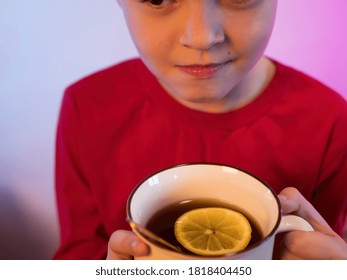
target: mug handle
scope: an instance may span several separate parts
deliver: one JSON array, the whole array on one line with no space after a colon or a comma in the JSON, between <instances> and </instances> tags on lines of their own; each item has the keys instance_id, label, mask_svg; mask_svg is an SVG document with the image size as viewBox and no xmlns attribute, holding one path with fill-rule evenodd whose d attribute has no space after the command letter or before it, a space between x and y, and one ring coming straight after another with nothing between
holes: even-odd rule
<instances>
[{"instance_id":1,"label":"mug handle","mask_svg":"<svg viewBox=\"0 0 347 280\"><path fill-rule=\"evenodd\" d=\"M304 219L298 216L292 215L283 215L280 224L278 228L277 233L290 231L295 230L310 231L314 231L314 230L310 224Z\"/></svg>"}]
</instances>

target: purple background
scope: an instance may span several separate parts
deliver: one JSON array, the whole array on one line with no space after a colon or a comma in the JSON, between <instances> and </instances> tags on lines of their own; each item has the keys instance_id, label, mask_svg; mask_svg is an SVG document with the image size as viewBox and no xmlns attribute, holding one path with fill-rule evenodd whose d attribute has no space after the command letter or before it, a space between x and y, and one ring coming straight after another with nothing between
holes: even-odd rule
<instances>
[{"instance_id":1,"label":"purple background","mask_svg":"<svg viewBox=\"0 0 347 280\"><path fill-rule=\"evenodd\" d=\"M290 64L319 79L334 89L338 91L347 99L347 11L347 0L279 0L278 15L272 39L269 46L267 53L274 57Z\"/></svg>"}]
</instances>

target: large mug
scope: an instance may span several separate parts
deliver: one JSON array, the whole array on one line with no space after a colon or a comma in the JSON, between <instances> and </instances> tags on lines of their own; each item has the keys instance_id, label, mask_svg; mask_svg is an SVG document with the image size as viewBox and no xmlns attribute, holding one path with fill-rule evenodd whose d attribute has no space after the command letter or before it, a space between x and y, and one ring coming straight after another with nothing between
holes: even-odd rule
<instances>
[{"instance_id":1,"label":"large mug","mask_svg":"<svg viewBox=\"0 0 347 280\"><path fill-rule=\"evenodd\" d=\"M175 259L179 260L186 259L248 259L252 260L259 259L272 259L275 237L277 233L295 230L313 231L309 223L300 217L292 215L282 215L279 199L270 186L252 174L234 167L210 163L191 163L172 167L153 174L140 183L133 191L129 197L127 204L127 218L144 227L152 216L165 207L183 201L201 199L211 199L220 201L242 210L255 221L262 236L260 240L249 246L241 252L214 257L208 257L178 252L162 246L135 229L134 231L150 248L149 255L137 259L150 259L154 260L165 259Z\"/></svg>"}]
</instances>

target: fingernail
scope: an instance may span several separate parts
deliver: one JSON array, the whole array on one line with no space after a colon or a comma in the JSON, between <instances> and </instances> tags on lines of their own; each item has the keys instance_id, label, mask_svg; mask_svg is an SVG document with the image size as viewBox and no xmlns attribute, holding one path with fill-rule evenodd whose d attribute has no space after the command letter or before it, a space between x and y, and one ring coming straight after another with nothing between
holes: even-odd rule
<instances>
[{"instance_id":1,"label":"fingernail","mask_svg":"<svg viewBox=\"0 0 347 280\"><path fill-rule=\"evenodd\" d=\"M286 195L280 194L279 193L278 197L283 200L287 200L288 198Z\"/></svg>"}]
</instances>

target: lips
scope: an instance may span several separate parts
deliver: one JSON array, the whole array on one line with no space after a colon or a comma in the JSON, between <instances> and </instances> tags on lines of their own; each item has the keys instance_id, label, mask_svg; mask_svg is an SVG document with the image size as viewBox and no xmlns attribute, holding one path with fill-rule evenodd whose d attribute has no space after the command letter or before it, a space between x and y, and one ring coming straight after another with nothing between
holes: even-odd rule
<instances>
[{"instance_id":1,"label":"lips","mask_svg":"<svg viewBox=\"0 0 347 280\"><path fill-rule=\"evenodd\" d=\"M217 63L215 64L210 64L202 65L198 64L190 65L183 65L177 66L180 70L194 77L199 78L210 78L214 76L226 63Z\"/></svg>"}]
</instances>

